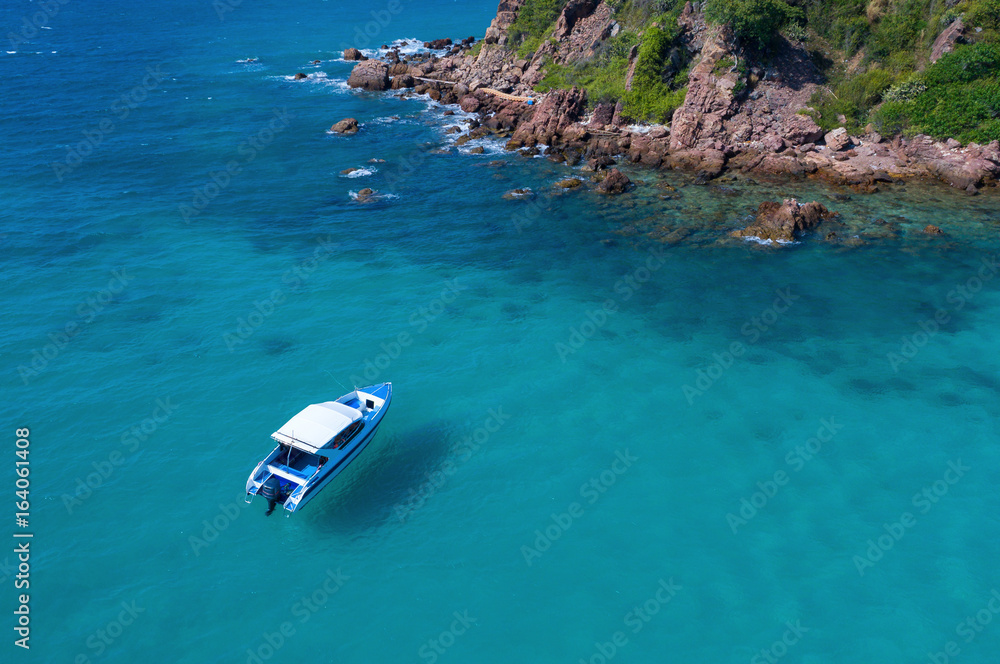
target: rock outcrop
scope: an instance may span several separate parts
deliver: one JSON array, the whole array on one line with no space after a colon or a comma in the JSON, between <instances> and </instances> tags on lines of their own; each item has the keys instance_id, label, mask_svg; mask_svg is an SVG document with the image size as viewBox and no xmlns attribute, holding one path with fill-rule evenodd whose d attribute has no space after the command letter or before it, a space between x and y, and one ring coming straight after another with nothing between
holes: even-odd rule
<instances>
[{"instance_id":1,"label":"rock outcrop","mask_svg":"<svg viewBox=\"0 0 1000 664\"><path fill-rule=\"evenodd\" d=\"M352 71L348 80L348 85L353 88L360 88L371 91L380 91L388 89L390 85L390 81L388 72L389 68L386 63L375 60L365 60L356 65Z\"/></svg>"},{"instance_id":2,"label":"rock outcrop","mask_svg":"<svg viewBox=\"0 0 1000 664\"><path fill-rule=\"evenodd\" d=\"M600 192L607 194L621 194L628 190L632 185L628 177L615 168L607 170L607 174L597 187Z\"/></svg>"},{"instance_id":3,"label":"rock outcrop","mask_svg":"<svg viewBox=\"0 0 1000 664\"><path fill-rule=\"evenodd\" d=\"M344 50L343 55L343 59L349 61L360 61L366 59L364 55L356 48L351 47Z\"/></svg>"},{"instance_id":4,"label":"rock outcrop","mask_svg":"<svg viewBox=\"0 0 1000 664\"><path fill-rule=\"evenodd\" d=\"M944 55L951 52L955 49L956 45L965 41L966 27L960 17L954 21L944 30L939 35L931 47L930 62L934 63Z\"/></svg>"},{"instance_id":5,"label":"rock outcrop","mask_svg":"<svg viewBox=\"0 0 1000 664\"><path fill-rule=\"evenodd\" d=\"M794 199L787 199L780 203L768 201L759 204L755 222L744 229L732 232L735 237L753 237L764 241L783 242L793 242L800 232L814 228L824 219L833 215L821 204L817 202L800 204Z\"/></svg>"},{"instance_id":6,"label":"rock outcrop","mask_svg":"<svg viewBox=\"0 0 1000 664\"><path fill-rule=\"evenodd\" d=\"M511 140L518 146L533 146L538 144L551 145L561 143L568 139L579 138L587 131L575 124L585 110L586 92L575 87L569 90L554 90L536 107L530 117L519 123Z\"/></svg>"},{"instance_id":7,"label":"rock outcrop","mask_svg":"<svg viewBox=\"0 0 1000 664\"><path fill-rule=\"evenodd\" d=\"M356 133L359 129L359 122L354 118L346 118L334 124L331 128L332 132L344 134L351 134Z\"/></svg>"}]
</instances>

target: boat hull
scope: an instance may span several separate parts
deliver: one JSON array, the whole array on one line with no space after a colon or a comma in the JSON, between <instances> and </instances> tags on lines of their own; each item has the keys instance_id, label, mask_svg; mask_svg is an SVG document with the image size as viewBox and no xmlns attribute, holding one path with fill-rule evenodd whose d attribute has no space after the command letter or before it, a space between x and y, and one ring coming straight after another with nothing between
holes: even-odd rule
<instances>
[{"instance_id":1,"label":"boat hull","mask_svg":"<svg viewBox=\"0 0 1000 664\"><path fill-rule=\"evenodd\" d=\"M343 403L360 403L360 397L373 396L382 403L375 409L367 409L363 417L365 423L358 435L344 446L343 452L336 459L330 458L329 463L322 465L306 480L291 491L280 504L288 514L299 511L350 465L364 451L374 438L391 402L392 394L391 383L385 383L364 388L360 388L337 400ZM263 485L272 475L270 462L278 460L279 445L257 465L247 482L247 502L260 493ZM293 485L299 479L289 478L287 472L280 475L291 480ZM318 450L313 456L321 459L323 450ZM286 486L290 485L286 478ZM291 470L284 466L285 471Z\"/></svg>"}]
</instances>

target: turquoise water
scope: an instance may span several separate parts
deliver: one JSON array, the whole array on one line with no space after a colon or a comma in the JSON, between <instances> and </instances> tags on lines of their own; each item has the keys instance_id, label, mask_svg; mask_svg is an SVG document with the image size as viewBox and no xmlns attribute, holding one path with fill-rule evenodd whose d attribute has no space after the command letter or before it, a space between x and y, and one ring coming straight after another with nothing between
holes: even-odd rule
<instances>
[{"instance_id":1,"label":"turquoise water","mask_svg":"<svg viewBox=\"0 0 1000 664\"><path fill-rule=\"evenodd\" d=\"M614 202L584 190L551 194L565 167L505 153L492 141L478 157L451 147L444 110L429 102L346 91L350 65L335 59L383 6L258 1L214 7L208 2L62 4L35 37L2 53L2 253L6 323L0 330L9 465L3 480L14 491L14 429L30 427L31 509L31 545L31 652L4 643L20 661L324 662L603 662L993 662L1000 645L996 572L1000 289L994 267L999 219L996 193L970 198L937 185L896 185L869 197L807 183L729 182L735 193L694 186L683 175L628 171L642 186ZM269 447L268 435L304 406L383 379L394 381L395 398L374 445L299 515L263 517L263 503L243 504L245 477ZM794 195L840 211L843 237L869 232L876 217L898 225L898 233L859 246L812 241L779 250L725 238L761 200ZM481 35L496 10L492 2L395 4L372 42ZM16 606L12 545L1 555L5 607ZM4 4L0 24L13 30L39 3ZM352 115L363 125L353 138L327 134L331 123ZM539 193L533 200L505 201L502 193L526 185ZM656 239L683 226L695 230L680 244ZM351 197L364 186L380 193L366 204ZM928 222L946 229L944 238L919 233ZM676 186L680 196L664 201L660 181ZM305 84L285 79L299 70L313 75Z\"/></svg>"}]
</instances>

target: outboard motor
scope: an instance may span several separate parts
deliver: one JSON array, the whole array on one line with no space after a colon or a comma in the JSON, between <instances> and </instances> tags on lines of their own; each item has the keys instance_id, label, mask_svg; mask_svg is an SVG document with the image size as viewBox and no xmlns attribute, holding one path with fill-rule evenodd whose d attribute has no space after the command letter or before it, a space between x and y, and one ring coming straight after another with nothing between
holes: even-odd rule
<instances>
[{"instance_id":1,"label":"outboard motor","mask_svg":"<svg viewBox=\"0 0 1000 664\"><path fill-rule=\"evenodd\" d=\"M277 502L283 501L279 478L272 474L268 478L261 486L259 493L268 501L268 508L265 514L268 517L274 510Z\"/></svg>"}]
</instances>

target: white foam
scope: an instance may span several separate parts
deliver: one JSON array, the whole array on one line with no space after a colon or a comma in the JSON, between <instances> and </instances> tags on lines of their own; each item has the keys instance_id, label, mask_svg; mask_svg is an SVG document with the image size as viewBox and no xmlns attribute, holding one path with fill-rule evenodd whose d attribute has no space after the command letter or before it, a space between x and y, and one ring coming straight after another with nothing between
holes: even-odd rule
<instances>
[{"instance_id":1,"label":"white foam","mask_svg":"<svg viewBox=\"0 0 1000 664\"><path fill-rule=\"evenodd\" d=\"M349 173L345 174L341 174L341 177L352 178L357 178L371 176L378 170L374 168L366 168L362 167L355 170Z\"/></svg>"},{"instance_id":2,"label":"white foam","mask_svg":"<svg viewBox=\"0 0 1000 664\"><path fill-rule=\"evenodd\" d=\"M302 79L296 80L294 75L272 77L281 80L297 83L306 83L334 88L343 91L348 91L351 89L347 83L347 79L339 78L332 78L322 71L318 71L308 75L306 79Z\"/></svg>"},{"instance_id":3,"label":"white foam","mask_svg":"<svg viewBox=\"0 0 1000 664\"><path fill-rule=\"evenodd\" d=\"M744 236L743 240L754 242L763 245L770 245L774 244L783 245L795 245L800 244L800 242L794 241L782 240L780 239L776 241L769 239L763 239L757 236Z\"/></svg>"}]
</instances>

